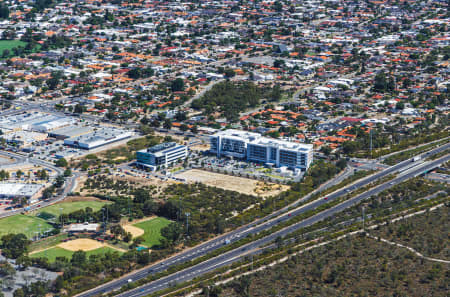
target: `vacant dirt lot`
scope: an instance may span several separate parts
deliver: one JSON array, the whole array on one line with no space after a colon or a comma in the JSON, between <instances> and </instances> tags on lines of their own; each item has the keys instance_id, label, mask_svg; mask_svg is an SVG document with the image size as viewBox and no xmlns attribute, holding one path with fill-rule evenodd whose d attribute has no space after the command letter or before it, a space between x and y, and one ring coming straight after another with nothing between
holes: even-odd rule
<instances>
[{"instance_id":1,"label":"vacant dirt lot","mask_svg":"<svg viewBox=\"0 0 450 297\"><path fill-rule=\"evenodd\" d=\"M232 176L195 169L193 169L177 175L177 177L186 179L189 182L200 182L210 186L214 186L220 188L239 192L244 194L257 195L264 197L275 195L290 188L289 186L274 184L275 183L262 182L250 179Z\"/></svg>"},{"instance_id":2,"label":"vacant dirt lot","mask_svg":"<svg viewBox=\"0 0 450 297\"><path fill-rule=\"evenodd\" d=\"M137 186L154 186L158 187L158 192L166 187L171 184L174 184L175 182L170 180L162 181L158 178L153 177L151 178L146 178L138 176L125 175L123 176L114 175L110 177L115 181L119 181L118 180L122 181L133 182ZM93 190L83 188L86 181L87 177L83 176L78 181L76 189L73 191L80 193L81 196L90 196L97 193L104 194L113 194L114 191L107 189Z\"/></svg>"}]
</instances>

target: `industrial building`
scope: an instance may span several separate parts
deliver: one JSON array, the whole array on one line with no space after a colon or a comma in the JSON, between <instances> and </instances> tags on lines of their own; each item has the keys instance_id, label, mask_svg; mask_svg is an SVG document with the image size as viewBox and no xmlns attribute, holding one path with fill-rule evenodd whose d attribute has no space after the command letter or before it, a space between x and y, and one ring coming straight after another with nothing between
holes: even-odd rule
<instances>
[{"instance_id":1,"label":"industrial building","mask_svg":"<svg viewBox=\"0 0 450 297\"><path fill-rule=\"evenodd\" d=\"M74 125L70 126L54 130L48 133L48 136L51 137L58 139L65 139L73 137L77 137L82 135L87 134L93 131L93 128L86 126L81 126Z\"/></svg>"},{"instance_id":2,"label":"industrial building","mask_svg":"<svg viewBox=\"0 0 450 297\"><path fill-rule=\"evenodd\" d=\"M151 169L153 171L160 167L164 166L166 168L172 164L182 159L187 158L188 152L187 146L178 144L174 142L167 142L156 145L150 148L141 150L136 153L137 160L136 164L138 166Z\"/></svg>"},{"instance_id":3,"label":"industrial building","mask_svg":"<svg viewBox=\"0 0 450 297\"><path fill-rule=\"evenodd\" d=\"M230 129L222 131L210 136L210 152L215 154L219 157L224 156L245 159L249 161L264 163L271 166L278 167L287 167L293 169L300 169L304 171L308 169L313 159L313 146L309 144L304 144L265 137L258 133Z\"/></svg>"},{"instance_id":4,"label":"industrial building","mask_svg":"<svg viewBox=\"0 0 450 297\"><path fill-rule=\"evenodd\" d=\"M101 128L101 129L85 134L65 139L64 142L65 145L88 150L96 148L122 140L126 139L132 136L133 132L115 128Z\"/></svg>"},{"instance_id":5,"label":"industrial building","mask_svg":"<svg viewBox=\"0 0 450 297\"><path fill-rule=\"evenodd\" d=\"M46 133L42 133L29 131L15 131L2 135L2 136L6 141L7 143L14 144L18 147L27 147L32 145L33 143L42 141L46 139L47 138L47 134Z\"/></svg>"},{"instance_id":6,"label":"industrial building","mask_svg":"<svg viewBox=\"0 0 450 297\"><path fill-rule=\"evenodd\" d=\"M52 115L38 112L28 112L13 116L9 116L0 118L0 128L3 132L12 131L28 130L40 132L47 132L59 128L73 124L76 120L74 118L57 116Z\"/></svg>"},{"instance_id":7,"label":"industrial building","mask_svg":"<svg viewBox=\"0 0 450 297\"><path fill-rule=\"evenodd\" d=\"M17 197L24 197L28 199L33 202L39 194L41 189L44 187L42 184L32 184L10 183L0 183L0 198L6 198L11 199Z\"/></svg>"}]
</instances>

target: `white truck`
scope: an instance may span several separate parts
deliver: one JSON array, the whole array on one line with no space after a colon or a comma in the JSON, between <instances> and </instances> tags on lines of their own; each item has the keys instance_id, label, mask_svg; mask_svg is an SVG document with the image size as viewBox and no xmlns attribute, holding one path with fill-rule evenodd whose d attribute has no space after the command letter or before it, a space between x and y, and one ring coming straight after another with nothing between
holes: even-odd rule
<instances>
[{"instance_id":1,"label":"white truck","mask_svg":"<svg viewBox=\"0 0 450 297\"><path fill-rule=\"evenodd\" d=\"M412 158L412 162L415 162L420 160L421 158L421 156L416 156Z\"/></svg>"}]
</instances>

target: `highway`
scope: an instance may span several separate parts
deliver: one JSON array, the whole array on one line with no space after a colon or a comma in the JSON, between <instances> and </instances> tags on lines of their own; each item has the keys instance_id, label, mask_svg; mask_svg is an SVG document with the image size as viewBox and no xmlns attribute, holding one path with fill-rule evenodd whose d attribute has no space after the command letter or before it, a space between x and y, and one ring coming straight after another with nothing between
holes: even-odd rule
<instances>
[{"instance_id":1,"label":"highway","mask_svg":"<svg viewBox=\"0 0 450 297\"><path fill-rule=\"evenodd\" d=\"M436 160L417 164L409 173L401 176L377 186L367 191L306 219L250 243L216 257L152 282L132 290L123 293L117 296L124 297L141 297L169 287L176 283L188 281L205 273L210 272L218 268L228 265L252 254L259 253L255 248L265 245L273 241L278 237L282 237L293 232L316 223L357 204L362 201L408 179L415 177L440 165L450 160L450 156L448 154ZM328 200L317 200L307 206L291 212L292 216L299 215L307 210L311 210L333 199L329 196ZM284 218L280 218L275 222L270 222L263 225L272 227L282 221L287 220ZM259 232L263 230L260 226L252 229L252 234ZM156 268L154 271L162 271Z\"/></svg>"},{"instance_id":2,"label":"highway","mask_svg":"<svg viewBox=\"0 0 450 297\"><path fill-rule=\"evenodd\" d=\"M252 234L256 234L262 231L270 229L274 226L295 216L316 208L316 207L345 195L356 189L363 187L377 180L386 176L397 172L406 170L421 163L420 161L416 163L408 159L396 165L362 179L337 191L327 195L327 200L321 199L302 206L288 213L284 213L289 209L296 206L305 201L305 197L302 198L278 211L271 214L252 223L238 228L228 233L215 238L153 265L132 273L127 276L110 282L80 294L76 296L85 297L89 297L109 292L118 289L128 283L128 279L135 281L144 278L150 274L165 271L168 267L190 261L210 253L224 245L226 241L232 243ZM424 158L441 152L449 148L450 144L447 144L420 155ZM406 179L411 173L401 176ZM154 291L147 291L142 296L150 293ZM326 211L322 213L324 215L321 219L325 218ZM228 257L227 262L233 257ZM164 287L159 287L158 291ZM152 285L151 288L157 288ZM132 295L123 295L126 296L134 296ZM277 237L271 238L271 240Z\"/></svg>"}]
</instances>

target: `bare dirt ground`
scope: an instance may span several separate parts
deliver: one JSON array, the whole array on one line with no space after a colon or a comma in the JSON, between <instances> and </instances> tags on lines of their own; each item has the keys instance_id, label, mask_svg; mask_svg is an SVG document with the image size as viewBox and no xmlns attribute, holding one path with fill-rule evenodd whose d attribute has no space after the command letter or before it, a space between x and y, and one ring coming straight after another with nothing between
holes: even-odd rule
<instances>
[{"instance_id":1,"label":"bare dirt ground","mask_svg":"<svg viewBox=\"0 0 450 297\"><path fill-rule=\"evenodd\" d=\"M30 169L33 171L37 171L42 169L44 168L40 166L36 166L32 164L25 164L27 165L21 164L17 164L17 166L12 165L5 168L4 169L4 170L9 172L10 173L20 170L26 174Z\"/></svg>"},{"instance_id":2,"label":"bare dirt ground","mask_svg":"<svg viewBox=\"0 0 450 297\"><path fill-rule=\"evenodd\" d=\"M58 247L63 248L67 250L74 251L82 250L83 251L87 251L94 250L100 248L104 246L105 245L100 242L95 240L83 238L79 239L77 239L70 241L65 242L58 244Z\"/></svg>"},{"instance_id":3,"label":"bare dirt ground","mask_svg":"<svg viewBox=\"0 0 450 297\"><path fill-rule=\"evenodd\" d=\"M276 195L281 192L289 189L289 186L259 181L246 178L232 176L195 169L194 169L178 174L177 177L186 179L189 182L200 182L210 186L214 186L220 188L250 195L258 195L265 197Z\"/></svg>"},{"instance_id":4,"label":"bare dirt ground","mask_svg":"<svg viewBox=\"0 0 450 297\"><path fill-rule=\"evenodd\" d=\"M85 251L89 251L104 247L108 247L119 251L124 252L125 250L120 249L116 247L94 240L85 238L80 238L82 239L77 239L70 241L64 242L57 245L58 247L71 251L78 251L80 250Z\"/></svg>"},{"instance_id":5,"label":"bare dirt ground","mask_svg":"<svg viewBox=\"0 0 450 297\"><path fill-rule=\"evenodd\" d=\"M56 204L70 202L88 201L106 201L95 197L89 196L68 196L63 200L59 202L55 203Z\"/></svg>"},{"instance_id":6,"label":"bare dirt ground","mask_svg":"<svg viewBox=\"0 0 450 297\"><path fill-rule=\"evenodd\" d=\"M131 233L132 237L135 238L140 236L144 234L145 233L143 229L130 225L126 225L122 228L127 232Z\"/></svg>"},{"instance_id":7,"label":"bare dirt ground","mask_svg":"<svg viewBox=\"0 0 450 297\"><path fill-rule=\"evenodd\" d=\"M208 150L210 149L210 145L208 144L197 144L199 145L190 146L189 148L190 150L203 151Z\"/></svg>"},{"instance_id":8,"label":"bare dirt ground","mask_svg":"<svg viewBox=\"0 0 450 297\"><path fill-rule=\"evenodd\" d=\"M137 219L130 222L127 220L122 220L120 223L123 228L126 232L130 232L134 238L138 237L144 234L145 231L143 229L133 226L133 225L141 222L150 220L155 218L157 216L149 216L151 217L146 217L141 219Z\"/></svg>"}]
</instances>

